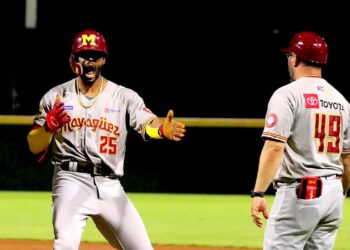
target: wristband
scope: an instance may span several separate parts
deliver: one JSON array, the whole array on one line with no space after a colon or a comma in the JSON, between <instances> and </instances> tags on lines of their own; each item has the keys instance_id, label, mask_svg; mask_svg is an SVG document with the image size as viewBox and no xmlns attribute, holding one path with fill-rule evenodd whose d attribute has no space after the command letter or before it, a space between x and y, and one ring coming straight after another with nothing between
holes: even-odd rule
<instances>
[{"instance_id":1,"label":"wristband","mask_svg":"<svg viewBox=\"0 0 350 250\"><path fill-rule=\"evenodd\" d=\"M265 193L263 192L257 192L251 191L250 196L250 197L254 198L255 197L259 197L263 198Z\"/></svg>"},{"instance_id":2,"label":"wristband","mask_svg":"<svg viewBox=\"0 0 350 250\"><path fill-rule=\"evenodd\" d=\"M154 128L149 125L146 125L145 131L147 135L151 138L156 139L162 139L163 137L161 133L161 130L162 126L158 128Z\"/></svg>"}]
</instances>

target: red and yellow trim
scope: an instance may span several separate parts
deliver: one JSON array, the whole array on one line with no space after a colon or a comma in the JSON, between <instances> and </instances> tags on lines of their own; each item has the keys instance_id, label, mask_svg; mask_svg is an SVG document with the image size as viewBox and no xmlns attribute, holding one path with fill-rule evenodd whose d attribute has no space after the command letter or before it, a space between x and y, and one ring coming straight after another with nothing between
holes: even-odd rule
<instances>
[{"instance_id":1,"label":"red and yellow trim","mask_svg":"<svg viewBox=\"0 0 350 250\"><path fill-rule=\"evenodd\" d=\"M263 132L262 135L262 137L267 137L275 139L280 141L285 142L289 139L288 138L283 136L268 132Z\"/></svg>"}]
</instances>

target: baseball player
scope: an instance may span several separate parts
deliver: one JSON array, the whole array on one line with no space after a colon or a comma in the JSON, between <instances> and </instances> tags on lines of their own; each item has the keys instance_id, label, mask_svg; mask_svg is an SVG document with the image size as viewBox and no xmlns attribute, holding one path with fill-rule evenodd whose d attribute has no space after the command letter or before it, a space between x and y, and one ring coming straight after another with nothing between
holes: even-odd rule
<instances>
[{"instance_id":1,"label":"baseball player","mask_svg":"<svg viewBox=\"0 0 350 250\"><path fill-rule=\"evenodd\" d=\"M335 241L337 231L342 219L342 209L345 195L349 187L350 173L350 108L346 99L331 85L321 75L321 66L327 62L328 48L326 42L322 37L312 32L301 32L295 34L290 43L289 47L282 50L287 56L289 73L292 82L276 90L269 101L262 137L265 141L260 157L256 183L252 193L251 214L253 221L258 227L262 227L263 223L259 213L268 219L264 239L264 250L277 249L285 250L292 249L320 249L325 250L332 249ZM264 193L272 182L277 192L269 215Z\"/></svg>"},{"instance_id":2,"label":"baseball player","mask_svg":"<svg viewBox=\"0 0 350 250\"><path fill-rule=\"evenodd\" d=\"M34 119L34 125L27 138L31 152L38 155L44 155L50 145L52 154L51 161L55 168L54 173L52 191L53 206L54 250L75 250L79 249L80 240L88 218L92 218L97 228L114 248L130 250L148 250L153 249L144 225L138 213L121 186L120 179L123 174L123 168L128 127L132 128L140 134L145 140L166 138L175 141L179 141L185 136L185 124L173 120L173 110L169 111L165 119L159 118L146 107L143 100L135 91L115 83L103 77L101 73L108 54L106 42L102 34L93 30L83 30L74 39L70 60L70 64L77 77L67 82L52 88L41 99L38 112Z\"/></svg>"}]
</instances>

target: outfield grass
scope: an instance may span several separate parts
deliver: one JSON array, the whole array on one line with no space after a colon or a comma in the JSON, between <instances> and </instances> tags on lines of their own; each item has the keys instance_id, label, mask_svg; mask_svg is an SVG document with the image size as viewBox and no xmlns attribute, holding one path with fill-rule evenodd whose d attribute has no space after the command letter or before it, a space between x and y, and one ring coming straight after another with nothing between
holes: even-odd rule
<instances>
[{"instance_id":1,"label":"outfield grass","mask_svg":"<svg viewBox=\"0 0 350 250\"><path fill-rule=\"evenodd\" d=\"M197 245L247 247L262 247L263 230L253 226L250 215L250 198L246 195L207 195L185 194L148 194L130 193L128 194L144 220L153 244ZM52 239L53 235L51 223L51 194L47 192L16 192L0 191L0 239ZM348 236L350 232L350 200L346 199L344 221L339 231L335 249L339 250L348 248ZM105 241L95 228L93 223L90 219L83 236L83 241ZM270 205L273 197L267 197Z\"/></svg>"}]
</instances>

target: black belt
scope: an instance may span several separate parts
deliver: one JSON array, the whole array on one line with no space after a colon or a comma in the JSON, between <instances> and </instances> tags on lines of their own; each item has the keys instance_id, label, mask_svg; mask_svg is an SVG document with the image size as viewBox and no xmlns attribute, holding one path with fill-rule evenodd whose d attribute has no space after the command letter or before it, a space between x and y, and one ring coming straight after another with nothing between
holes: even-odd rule
<instances>
[{"instance_id":1,"label":"black belt","mask_svg":"<svg viewBox=\"0 0 350 250\"><path fill-rule=\"evenodd\" d=\"M117 178L118 176L113 172L111 168L104 164L100 165L95 165L91 163L77 162L66 161L64 162L63 162L59 165L62 170L69 171L85 173L89 173L93 176L101 176L112 177Z\"/></svg>"}]
</instances>

